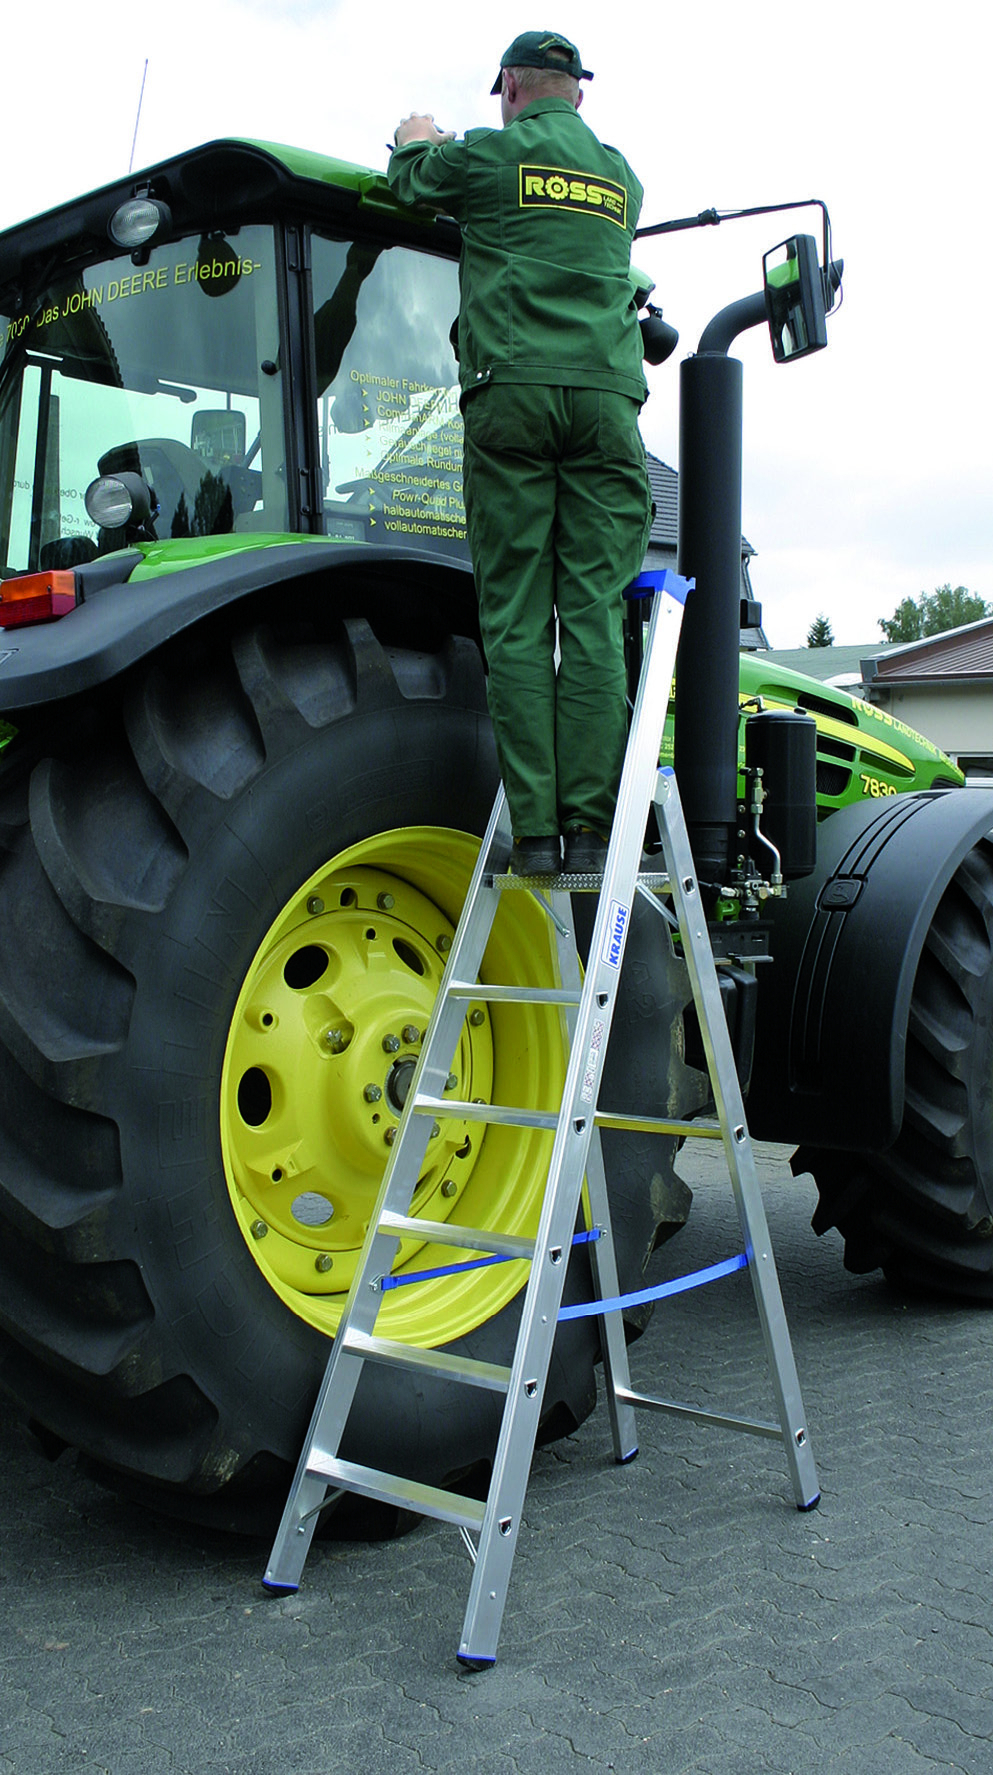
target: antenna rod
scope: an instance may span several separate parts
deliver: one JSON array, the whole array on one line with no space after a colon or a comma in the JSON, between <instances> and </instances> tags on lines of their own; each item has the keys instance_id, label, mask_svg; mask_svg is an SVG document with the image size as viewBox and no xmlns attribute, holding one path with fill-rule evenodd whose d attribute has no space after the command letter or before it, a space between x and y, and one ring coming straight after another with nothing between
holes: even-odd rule
<instances>
[{"instance_id":1,"label":"antenna rod","mask_svg":"<svg viewBox=\"0 0 993 1775\"><path fill-rule=\"evenodd\" d=\"M133 169L136 143L148 65L148 58L145 59L136 117L128 170L129 175Z\"/></svg>"}]
</instances>

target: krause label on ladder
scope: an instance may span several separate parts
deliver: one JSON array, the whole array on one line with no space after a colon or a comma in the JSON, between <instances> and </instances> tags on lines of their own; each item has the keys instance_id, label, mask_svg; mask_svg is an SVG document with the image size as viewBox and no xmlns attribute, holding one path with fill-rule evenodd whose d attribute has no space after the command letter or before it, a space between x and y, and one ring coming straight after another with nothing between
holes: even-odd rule
<instances>
[{"instance_id":1,"label":"krause label on ladder","mask_svg":"<svg viewBox=\"0 0 993 1775\"><path fill-rule=\"evenodd\" d=\"M609 918L602 953L602 960L617 969L620 964L623 940L630 909L617 901L611 903Z\"/></svg>"},{"instance_id":2,"label":"krause label on ladder","mask_svg":"<svg viewBox=\"0 0 993 1775\"><path fill-rule=\"evenodd\" d=\"M590 1104L594 1099L595 1085L602 1051L605 1031L604 1021L598 1019L594 1023L591 1033L590 1045L584 1077L580 1093L581 1100Z\"/></svg>"}]
</instances>

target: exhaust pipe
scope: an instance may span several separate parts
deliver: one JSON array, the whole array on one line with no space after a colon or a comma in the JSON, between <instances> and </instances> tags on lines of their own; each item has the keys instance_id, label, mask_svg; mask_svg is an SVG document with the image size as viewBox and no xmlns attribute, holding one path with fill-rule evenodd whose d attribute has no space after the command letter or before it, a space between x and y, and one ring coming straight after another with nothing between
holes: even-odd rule
<instances>
[{"instance_id":1,"label":"exhaust pipe","mask_svg":"<svg viewBox=\"0 0 993 1775\"><path fill-rule=\"evenodd\" d=\"M718 351L702 351L681 364L677 571L697 582L685 608L676 666L674 767L699 880L707 888L726 884L731 861L736 856L739 653L741 584L742 364Z\"/></svg>"}]
</instances>

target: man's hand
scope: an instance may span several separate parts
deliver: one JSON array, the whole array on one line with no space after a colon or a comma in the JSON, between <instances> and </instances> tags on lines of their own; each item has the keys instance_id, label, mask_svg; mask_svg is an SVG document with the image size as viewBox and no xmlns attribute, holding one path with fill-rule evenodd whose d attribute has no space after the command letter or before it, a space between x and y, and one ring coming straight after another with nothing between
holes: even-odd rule
<instances>
[{"instance_id":1,"label":"man's hand","mask_svg":"<svg viewBox=\"0 0 993 1775\"><path fill-rule=\"evenodd\" d=\"M412 141L426 141L432 145L438 145L446 141L454 140L455 131L440 132L435 125L432 114L412 114L402 120L395 130L394 141L399 148Z\"/></svg>"}]
</instances>

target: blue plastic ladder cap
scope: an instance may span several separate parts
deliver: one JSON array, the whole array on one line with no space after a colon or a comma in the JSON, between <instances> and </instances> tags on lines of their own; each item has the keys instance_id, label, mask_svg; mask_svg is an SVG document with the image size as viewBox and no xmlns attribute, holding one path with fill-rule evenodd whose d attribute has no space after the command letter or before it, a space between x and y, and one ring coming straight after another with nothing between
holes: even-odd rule
<instances>
[{"instance_id":1,"label":"blue plastic ladder cap","mask_svg":"<svg viewBox=\"0 0 993 1775\"><path fill-rule=\"evenodd\" d=\"M299 1584L293 1583L280 1582L263 1577L262 1586L270 1594L295 1594L299 1589Z\"/></svg>"},{"instance_id":2,"label":"blue plastic ladder cap","mask_svg":"<svg viewBox=\"0 0 993 1775\"><path fill-rule=\"evenodd\" d=\"M457 1662L469 1671L480 1671L491 1668L496 1662L496 1656L483 1656L460 1653L457 1654Z\"/></svg>"},{"instance_id":3,"label":"blue plastic ladder cap","mask_svg":"<svg viewBox=\"0 0 993 1775\"><path fill-rule=\"evenodd\" d=\"M689 593L695 586L695 579L683 577L670 568L645 570L625 589L624 598L633 600L652 596L656 591L665 591L679 603L684 604Z\"/></svg>"}]
</instances>

